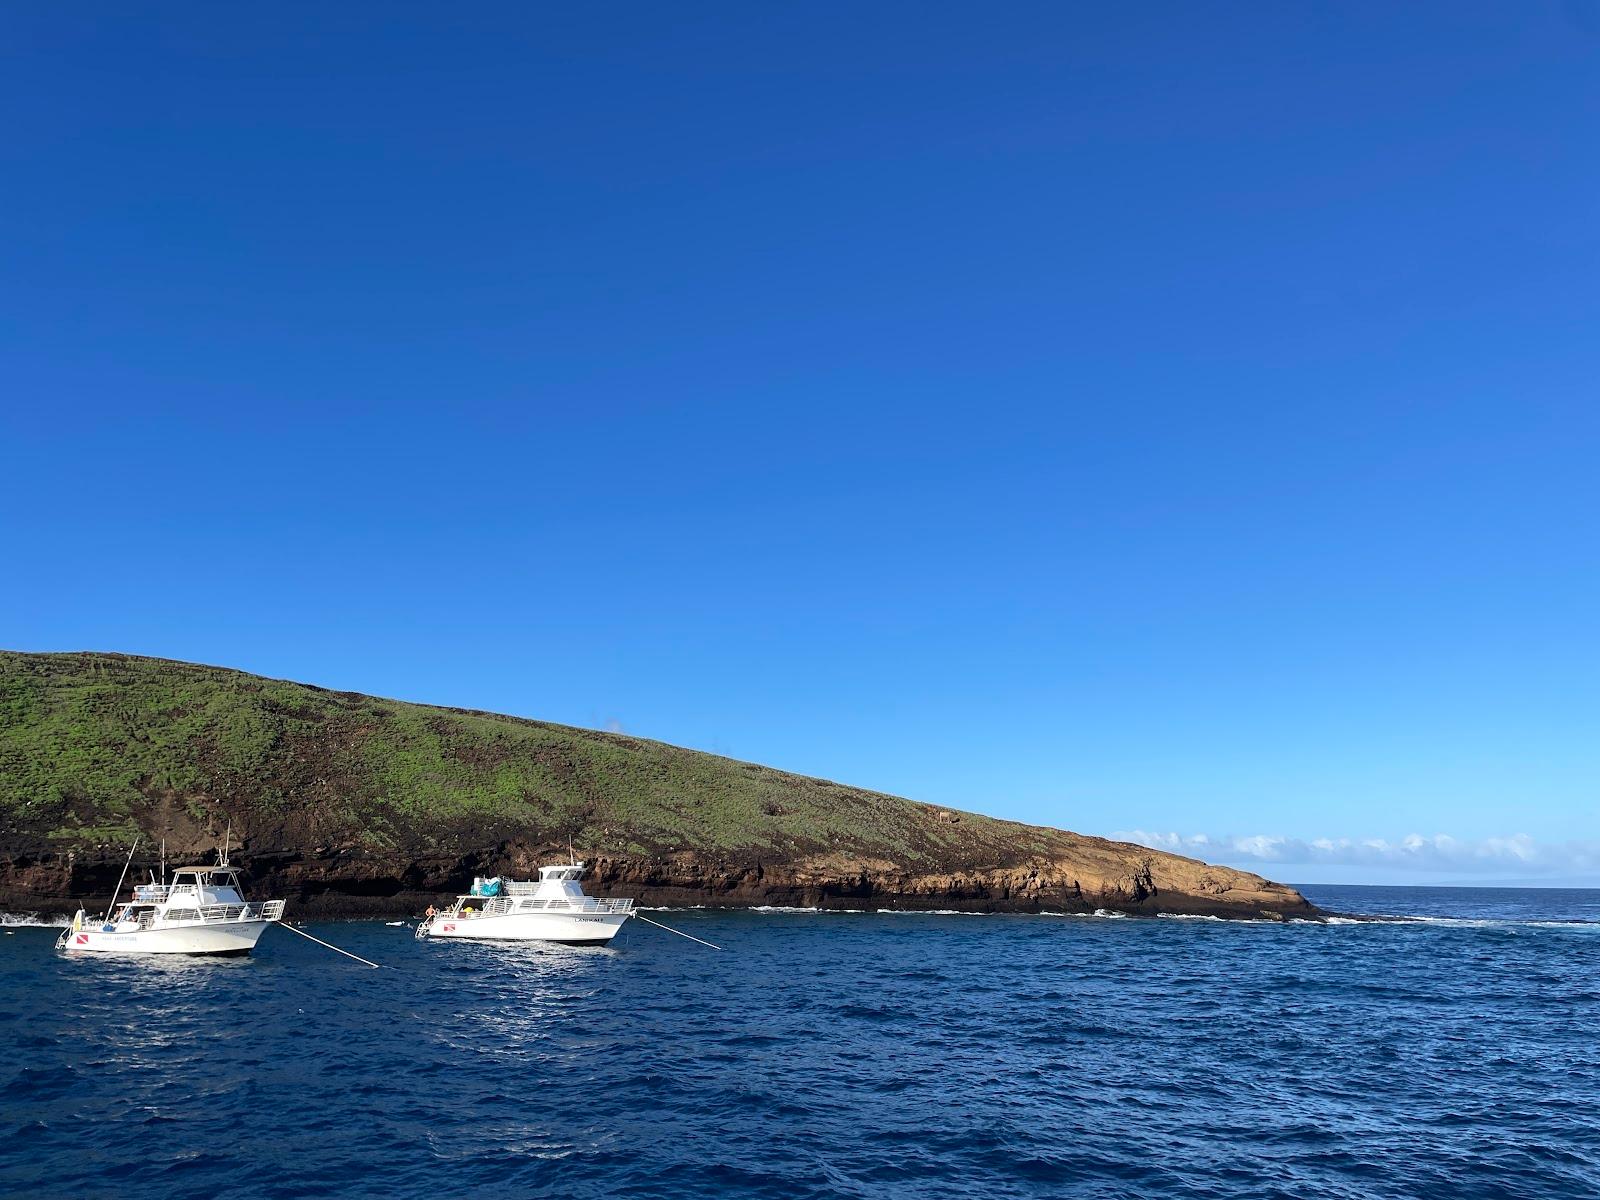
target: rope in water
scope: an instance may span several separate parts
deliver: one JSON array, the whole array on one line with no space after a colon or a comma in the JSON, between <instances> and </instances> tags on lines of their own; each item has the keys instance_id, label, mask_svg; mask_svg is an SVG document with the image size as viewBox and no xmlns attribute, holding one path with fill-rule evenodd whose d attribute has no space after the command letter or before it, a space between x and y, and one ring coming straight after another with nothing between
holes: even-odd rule
<instances>
[{"instance_id":1,"label":"rope in water","mask_svg":"<svg viewBox=\"0 0 1600 1200\"><path fill-rule=\"evenodd\" d=\"M311 935L286 923L278 922L281 927L287 930L375 969L381 969L380 965L376 963L344 950Z\"/></svg>"},{"instance_id":2,"label":"rope in water","mask_svg":"<svg viewBox=\"0 0 1600 1200\"><path fill-rule=\"evenodd\" d=\"M637 912L632 913L638 919L669 932L714 949L720 950L723 948L709 942L672 928L644 916Z\"/></svg>"}]
</instances>

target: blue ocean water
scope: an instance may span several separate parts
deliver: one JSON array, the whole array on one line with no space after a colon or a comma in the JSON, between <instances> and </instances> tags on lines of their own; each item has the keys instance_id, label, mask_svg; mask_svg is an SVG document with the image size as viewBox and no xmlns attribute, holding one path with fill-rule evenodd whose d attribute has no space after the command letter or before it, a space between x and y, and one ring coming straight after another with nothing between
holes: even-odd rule
<instances>
[{"instance_id":1,"label":"blue ocean water","mask_svg":"<svg viewBox=\"0 0 1600 1200\"><path fill-rule=\"evenodd\" d=\"M0 939L1 1193L33 1197L603 1197L1359 1197L1600 1197L1600 892L1307 888L1330 909L1423 915L1424 922L1286 926L1169 919L684 911L658 916L725 947L719 954L634 921L607 951L415 942L409 929L374 923L311 925L311 931L388 965L373 972L275 929L248 960L168 962L62 958L52 948L55 930L12 927Z\"/></svg>"}]
</instances>

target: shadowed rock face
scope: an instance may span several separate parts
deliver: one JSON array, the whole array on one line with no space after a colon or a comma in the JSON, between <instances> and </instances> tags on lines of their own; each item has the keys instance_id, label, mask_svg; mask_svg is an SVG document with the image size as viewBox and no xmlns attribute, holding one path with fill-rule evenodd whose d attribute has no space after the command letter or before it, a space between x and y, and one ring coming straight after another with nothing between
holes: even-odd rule
<instances>
[{"instance_id":1,"label":"shadowed rock face","mask_svg":"<svg viewBox=\"0 0 1600 1200\"><path fill-rule=\"evenodd\" d=\"M590 893L633 897L647 904L736 907L783 906L825 908L1087 913L1104 910L1140 915L1175 913L1246 919L1315 918L1322 915L1294 890L1253 875L1108 842L1097 849L1088 838L1084 854L998 867L970 867L927 873L842 856L830 862L734 862L683 852L664 858L597 857L584 884ZM235 853L231 861L249 870L254 897L288 896L298 916L404 916L464 889L474 873L534 877L538 864L565 859L566 848L510 846L490 847L452 859L351 854L320 858L283 850ZM82 899L106 900L121 870L121 859L99 855L0 856L0 908L10 911L60 911ZM211 856L199 851L180 860L206 861Z\"/></svg>"},{"instance_id":2,"label":"shadowed rock face","mask_svg":"<svg viewBox=\"0 0 1600 1200\"><path fill-rule=\"evenodd\" d=\"M164 838L170 864L209 861L225 827L232 824L235 863L250 871L255 896L286 896L299 916L402 916L465 887L475 873L533 876L539 864L565 858L568 839L592 868L588 890L661 904L1031 912L1183 913L1249 919L1320 916L1296 891L1255 875L1123 843L944 809L649 741L507 717L414 705L253 677L223 669L112 655L25 655L0 652L0 909L53 911L109 896L133 836L144 839L131 875L144 879Z\"/></svg>"}]
</instances>

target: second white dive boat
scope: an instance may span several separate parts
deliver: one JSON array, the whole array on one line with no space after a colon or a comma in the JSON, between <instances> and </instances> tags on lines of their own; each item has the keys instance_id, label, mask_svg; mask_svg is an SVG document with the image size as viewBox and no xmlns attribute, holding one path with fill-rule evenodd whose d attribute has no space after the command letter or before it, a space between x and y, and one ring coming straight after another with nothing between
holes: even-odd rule
<instances>
[{"instance_id":1,"label":"second white dive boat","mask_svg":"<svg viewBox=\"0 0 1600 1200\"><path fill-rule=\"evenodd\" d=\"M578 861L541 867L538 882L478 878L469 893L457 897L451 908L431 914L417 926L416 937L504 941L540 941L601 946L613 938L632 913L634 900L587 897L579 883L586 864Z\"/></svg>"}]
</instances>

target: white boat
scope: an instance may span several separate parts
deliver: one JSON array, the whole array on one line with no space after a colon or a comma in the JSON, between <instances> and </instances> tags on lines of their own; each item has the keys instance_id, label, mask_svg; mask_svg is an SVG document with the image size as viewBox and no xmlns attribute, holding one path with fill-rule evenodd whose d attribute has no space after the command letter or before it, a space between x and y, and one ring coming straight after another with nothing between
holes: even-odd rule
<instances>
[{"instance_id":1,"label":"white boat","mask_svg":"<svg viewBox=\"0 0 1600 1200\"><path fill-rule=\"evenodd\" d=\"M602 945L609 942L632 914L633 900L587 897L579 881L586 865L580 861L541 867L538 882L476 878L470 893L458 897L450 908L427 916L417 927L416 937L497 941L541 941L586 945Z\"/></svg>"},{"instance_id":2,"label":"white boat","mask_svg":"<svg viewBox=\"0 0 1600 1200\"><path fill-rule=\"evenodd\" d=\"M216 866L178 869L171 882L136 885L131 901L114 905L104 918L89 916L81 908L56 943L58 949L74 952L133 954L248 955L267 926L282 919L284 900L248 903L244 900L238 871L224 861Z\"/></svg>"}]
</instances>

